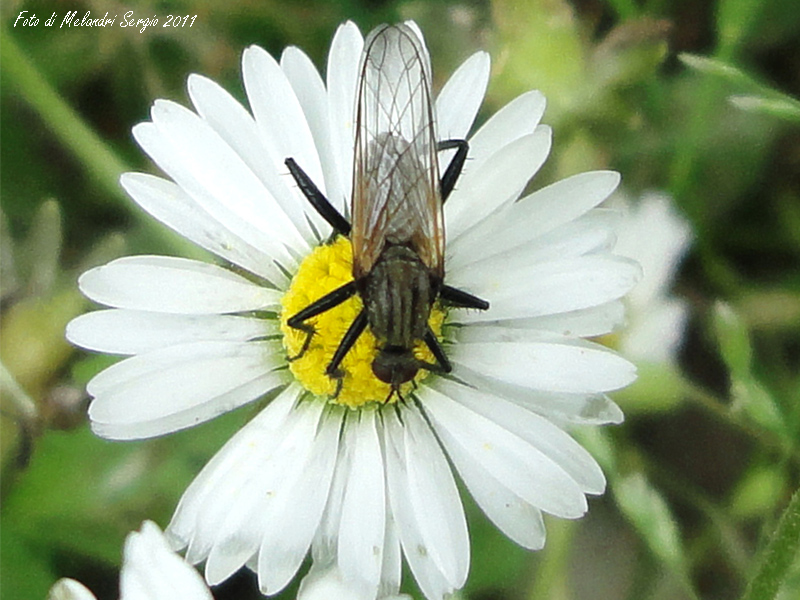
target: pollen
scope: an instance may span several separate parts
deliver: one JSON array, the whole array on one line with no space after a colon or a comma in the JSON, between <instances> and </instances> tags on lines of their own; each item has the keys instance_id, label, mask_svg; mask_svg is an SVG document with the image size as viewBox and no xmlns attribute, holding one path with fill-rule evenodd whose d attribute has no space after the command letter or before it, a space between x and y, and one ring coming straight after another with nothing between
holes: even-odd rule
<instances>
[{"instance_id":1,"label":"pollen","mask_svg":"<svg viewBox=\"0 0 800 600\"><path fill-rule=\"evenodd\" d=\"M380 343L367 327L344 358L340 368L344 373L340 389L337 380L326 375L326 369L348 328L363 308L362 300L357 294L337 306L305 322L314 328L314 333L306 350L302 350L308 334L288 326L287 320L315 301L352 280L352 246L348 238L340 236L331 243L319 246L303 260L282 300L281 329L291 372L306 390L317 396L326 398L331 402L355 408L372 403L396 402L397 394L391 394L391 386L374 376L371 365L380 348ZM432 329L440 338L445 312L435 304L429 322ZM425 369L420 369L414 380L401 386L400 395L405 398L429 372ZM420 342L413 350L417 358L429 363L435 362L433 355L424 343Z\"/></svg>"}]
</instances>

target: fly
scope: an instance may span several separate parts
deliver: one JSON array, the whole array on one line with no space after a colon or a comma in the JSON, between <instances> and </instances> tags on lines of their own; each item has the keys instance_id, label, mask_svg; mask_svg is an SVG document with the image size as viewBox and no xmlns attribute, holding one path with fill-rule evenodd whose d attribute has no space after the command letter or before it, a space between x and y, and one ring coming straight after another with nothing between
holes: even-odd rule
<instances>
[{"instance_id":1,"label":"fly","mask_svg":"<svg viewBox=\"0 0 800 600\"><path fill-rule=\"evenodd\" d=\"M443 205L459 177L468 152L467 140L446 140L437 143L435 137L430 70L425 51L414 31L406 25L380 26L367 37L361 59L357 101L351 225L324 196L292 157L284 162L306 198L339 235L350 236L353 249L352 281L330 292L288 319L289 326L308 334L297 359L305 352L315 331L307 321L358 294L364 306L343 337L325 371L328 376L342 382L341 362L368 325L380 345L371 367L376 378L391 385L391 394L400 395L400 386L414 378L420 369L444 373L453 369L429 322L432 307L438 299L449 306L487 310L489 303L466 292L444 284L444 246ZM439 177L437 152L452 149L456 151L443 176ZM412 350L420 341L425 343L437 362L431 363L416 358Z\"/></svg>"}]
</instances>

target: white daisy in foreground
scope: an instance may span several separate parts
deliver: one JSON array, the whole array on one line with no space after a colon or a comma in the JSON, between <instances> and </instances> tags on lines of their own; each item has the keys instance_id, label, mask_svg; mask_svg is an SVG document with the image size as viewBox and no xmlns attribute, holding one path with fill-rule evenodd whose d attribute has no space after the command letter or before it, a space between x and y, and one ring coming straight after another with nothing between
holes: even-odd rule
<instances>
[{"instance_id":1,"label":"white daisy in foreground","mask_svg":"<svg viewBox=\"0 0 800 600\"><path fill-rule=\"evenodd\" d=\"M668 295L679 264L691 244L692 236L690 225L676 210L670 197L664 194L650 193L645 195L634 205L624 201L621 206L624 215L615 250L618 254L637 260L642 265L643 275L641 280L627 297L627 327L620 333L619 349L622 354L637 363L661 364L674 362L676 353L680 345L688 316L688 306L685 300Z\"/></svg>"},{"instance_id":2,"label":"white daisy in foreground","mask_svg":"<svg viewBox=\"0 0 800 600\"><path fill-rule=\"evenodd\" d=\"M198 571L172 551L159 528L153 523L148 521L143 524L140 532L131 532L126 539L123 554L123 564L120 576L120 600L214 600ZM48 595L48 600L97 600L87 588L77 581L69 579L62 579L55 584Z\"/></svg>"},{"instance_id":3,"label":"white daisy in foreground","mask_svg":"<svg viewBox=\"0 0 800 600\"><path fill-rule=\"evenodd\" d=\"M468 137L488 80L490 59L480 51L454 73L428 110L424 100L429 82L429 57L414 23L388 29L365 41L352 22L340 27L331 46L325 84L302 51L288 47L278 63L257 46L244 51L244 81L252 115L212 81L192 75L188 85L195 112L168 101L155 102L151 121L134 128L136 140L173 181L143 174L125 174L121 183L139 205L172 228L223 259L223 266L164 256L127 257L83 274L79 286L89 298L113 308L84 315L69 324L68 339L88 349L131 356L98 374L89 384L91 425L98 434L113 439L139 439L186 428L268 395L271 402L208 463L183 496L167 532L192 563L205 561L206 580L216 585L245 565L256 571L262 592L275 595L293 579L310 551L314 564L301 585L301 598L345 588L347 598L382 598L398 594L403 555L426 597L440 599L465 584L470 556L466 521L449 460L488 517L509 537L531 550L544 545L543 513L575 519L587 510L586 494L602 494L605 479L594 459L562 429L563 425L618 423L623 414L605 394L632 382L634 366L610 351L581 338L607 334L620 319L621 299L640 276L637 263L611 254L613 214L596 207L618 186L618 174L604 171L578 175L519 198L549 152L552 131L539 123L545 103L538 91L521 95ZM420 216L402 203L392 208L387 229L380 211L374 225L392 249L409 248L433 275L385 297L411 299L387 334L377 339L360 315L371 286L307 320L297 318L308 306L352 281L354 268L366 261L357 203L352 236L331 236L333 226L345 232L351 194L361 198L370 184L393 200L416 202L415 211L427 211L432 234L419 246L415 238L400 244L405 223ZM441 215L435 147L424 139L433 126L436 140L469 140L469 157ZM389 341L422 307L431 315L414 340L413 356ZM364 329L334 370L335 354L355 322ZM392 127L422 118L426 123L410 142L403 127L382 132L382 118ZM436 288L436 253L442 233L444 286ZM379 99L379 110L354 118L371 93ZM488 311L448 307L475 304L475 298L489 302ZM437 155L446 180L452 149ZM357 175L371 164L356 147L379 163L369 177ZM435 193L436 204L409 197L422 191ZM418 283L435 299L431 306L420 300ZM302 167L304 180L286 164Z\"/></svg>"}]
</instances>

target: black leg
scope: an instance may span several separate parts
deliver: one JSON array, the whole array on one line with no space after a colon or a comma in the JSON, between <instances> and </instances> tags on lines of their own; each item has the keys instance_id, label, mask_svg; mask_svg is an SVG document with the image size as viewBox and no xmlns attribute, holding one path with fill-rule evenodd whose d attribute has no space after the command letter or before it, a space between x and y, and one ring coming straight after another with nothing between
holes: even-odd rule
<instances>
[{"instance_id":1,"label":"black leg","mask_svg":"<svg viewBox=\"0 0 800 600\"><path fill-rule=\"evenodd\" d=\"M467 140L442 140L437 145L437 151L441 151L456 148L457 150L441 179L440 187L443 204L447 199L454 188L457 180L461 174L468 152L469 146Z\"/></svg>"},{"instance_id":2,"label":"black leg","mask_svg":"<svg viewBox=\"0 0 800 600\"><path fill-rule=\"evenodd\" d=\"M326 369L326 373L329 377L341 380L344 375L343 371L339 369L339 366L356 341L363 332L368 322L366 309L363 309L354 320L343 337L333 356L331 361ZM338 396L338 389L336 394Z\"/></svg>"},{"instance_id":3,"label":"black leg","mask_svg":"<svg viewBox=\"0 0 800 600\"><path fill-rule=\"evenodd\" d=\"M335 232L345 236L349 235L352 226L347 221L320 191L314 183L308 176L299 166L294 159L290 157L285 160L286 165L302 192L319 214L331 225Z\"/></svg>"},{"instance_id":4,"label":"black leg","mask_svg":"<svg viewBox=\"0 0 800 600\"><path fill-rule=\"evenodd\" d=\"M452 371L452 366L436 336L429 326L424 337L424 341L434 356L437 362L437 365L433 365L423 362L422 366L429 370L436 371L440 371L444 373L448 373ZM435 366L440 368L438 369L431 369Z\"/></svg>"},{"instance_id":5,"label":"black leg","mask_svg":"<svg viewBox=\"0 0 800 600\"><path fill-rule=\"evenodd\" d=\"M446 285L442 285L439 294L442 299L448 304L453 307L468 308L483 310L487 310L490 306L488 302L480 298L462 290Z\"/></svg>"},{"instance_id":6,"label":"black leg","mask_svg":"<svg viewBox=\"0 0 800 600\"><path fill-rule=\"evenodd\" d=\"M307 336L299 353L293 357L288 358L289 362L295 360L303 356L307 350L312 338L315 333L314 327L303 322L337 306L352 296L356 293L356 286L355 281L351 281L327 294L303 309L288 319L287 323L290 327L305 332Z\"/></svg>"}]
</instances>

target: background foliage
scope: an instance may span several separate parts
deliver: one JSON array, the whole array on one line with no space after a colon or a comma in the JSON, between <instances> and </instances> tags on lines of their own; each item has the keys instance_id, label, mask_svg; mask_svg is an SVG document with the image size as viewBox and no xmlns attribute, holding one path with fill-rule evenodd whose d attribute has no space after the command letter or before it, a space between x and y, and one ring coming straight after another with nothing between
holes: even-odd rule
<instances>
[{"instance_id":1,"label":"background foliage","mask_svg":"<svg viewBox=\"0 0 800 600\"><path fill-rule=\"evenodd\" d=\"M0 98L2 179L2 438L1 584L4 600L44 598L54 580L65 575L84 581L101 598L116 598L117 572L124 535L148 517L165 527L183 489L228 436L253 414L246 408L193 430L148 442L111 443L92 436L85 421L84 383L109 360L71 349L62 336L65 322L89 307L75 289L80 271L125 253L199 254L147 217L124 196L116 181L121 170L154 170L132 140L130 126L145 119L155 97L188 102L184 81L190 72L206 74L243 99L239 61L242 48L255 42L276 55L287 44L299 45L321 66L337 24L353 18L364 32L381 22L415 18L427 34L439 83L472 51L483 47L493 55L493 73L483 117L523 91L537 87L549 98L545 121L555 128L554 150L535 187L586 169L611 168L621 171L630 198L652 189L668 191L693 228L694 242L672 290L691 305L691 317L676 365L642 365L640 382L616 397L627 416L622 426L581 434L608 473L610 492L592 502L589 516L575 523L549 520L547 548L527 554L505 539L468 503L473 552L471 575L463 596L470 599L701 599L800 597L800 569L796 563L797 507L785 517L776 542L768 546L800 479L800 110L795 99L800 95L800 5L794 0L573 0L423 0L181 1L8 1L2 5L2 94ZM148 16L197 15L193 28L163 29L12 27L21 9L45 18L70 11ZM218 598L258 598L250 575L244 572L214 592Z\"/></svg>"}]
</instances>

